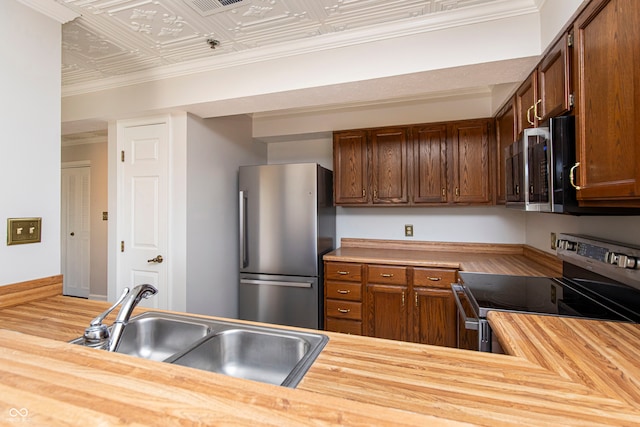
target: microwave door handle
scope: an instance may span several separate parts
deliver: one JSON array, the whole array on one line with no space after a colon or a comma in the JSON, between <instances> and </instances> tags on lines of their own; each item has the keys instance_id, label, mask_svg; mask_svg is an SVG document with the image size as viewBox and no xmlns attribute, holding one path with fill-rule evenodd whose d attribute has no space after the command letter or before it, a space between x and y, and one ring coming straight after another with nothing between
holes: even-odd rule
<instances>
[{"instance_id":1,"label":"microwave door handle","mask_svg":"<svg viewBox=\"0 0 640 427\"><path fill-rule=\"evenodd\" d=\"M459 298L458 293L459 292L465 293L464 288L458 284L452 283L451 286L455 301L458 308L458 311L461 319L464 321L465 329L470 330L479 330L479 320L477 319L467 317L466 313Z\"/></svg>"}]
</instances>

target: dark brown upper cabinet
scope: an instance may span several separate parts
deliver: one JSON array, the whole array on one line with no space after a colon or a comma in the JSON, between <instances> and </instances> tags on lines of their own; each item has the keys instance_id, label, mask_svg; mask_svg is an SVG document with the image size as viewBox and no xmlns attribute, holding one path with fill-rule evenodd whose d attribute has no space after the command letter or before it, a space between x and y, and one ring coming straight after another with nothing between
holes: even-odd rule
<instances>
[{"instance_id":1,"label":"dark brown upper cabinet","mask_svg":"<svg viewBox=\"0 0 640 427\"><path fill-rule=\"evenodd\" d=\"M640 207L640 83L640 74L637 69L640 56L640 3L636 0L593 0L580 14L574 24L576 43L574 53L577 66L577 163L574 170L578 188L577 196L582 206Z\"/></svg>"},{"instance_id":2,"label":"dark brown upper cabinet","mask_svg":"<svg viewBox=\"0 0 640 427\"><path fill-rule=\"evenodd\" d=\"M494 180L491 171L492 166L491 153L493 137L493 119L477 119L454 122L334 132L334 195L336 205L351 206L400 206L462 204L492 204Z\"/></svg>"}]
</instances>

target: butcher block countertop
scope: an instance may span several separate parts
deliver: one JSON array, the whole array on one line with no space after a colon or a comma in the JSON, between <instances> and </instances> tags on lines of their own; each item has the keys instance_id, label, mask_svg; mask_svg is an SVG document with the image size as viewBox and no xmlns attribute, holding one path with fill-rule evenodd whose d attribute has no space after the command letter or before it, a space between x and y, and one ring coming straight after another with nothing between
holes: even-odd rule
<instances>
[{"instance_id":1,"label":"butcher block countertop","mask_svg":"<svg viewBox=\"0 0 640 427\"><path fill-rule=\"evenodd\" d=\"M491 313L490 320L501 343L512 355L498 355L325 332L331 340L295 390L68 344L68 340L78 337L91 319L109 304L57 295L32 295L33 299L17 298L19 287L0 297L0 424L22 421L35 425L323 425L412 425L417 426L460 425L631 426L640 424L639 367L640 330L639 325L500 313Z\"/></svg>"},{"instance_id":2,"label":"butcher block countertop","mask_svg":"<svg viewBox=\"0 0 640 427\"><path fill-rule=\"evenodd\" d=\"M528 246L513 244L454 243L442 242L404 241L342 238L341 247L323 256L324 261L349 262L457 269L467 271L501 274L556 277L561 275L561 261L553 255Z\"/></svg>"}]
</instances>

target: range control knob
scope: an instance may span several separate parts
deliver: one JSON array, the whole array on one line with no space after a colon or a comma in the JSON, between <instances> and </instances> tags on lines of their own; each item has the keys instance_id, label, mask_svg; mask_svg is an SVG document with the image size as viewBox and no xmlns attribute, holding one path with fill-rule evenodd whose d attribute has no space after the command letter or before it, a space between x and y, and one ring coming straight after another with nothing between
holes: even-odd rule
<instances>
[{"instance_id":1,"label":"range control knob","mask_svg":"<svg viewBox=\"0 0 640 427\"><path fill-rule=\"evenodd\" d=\"M632 269L636 269L638 266L638 262L637 258L630 256L625 255L612 252L607 252L605 256L605 261L613 265L617 265L618 267Z\"/></svg>"},{"instance_id":2,"label":"range control knob","mask_svg":"<svg viewBox=\"0 0 640 427\"><path fill-rule=\"evenodd\" d=\"M576 249L576 243L568 240L562 239L557 239L556 246L559 249L569 251L575 251Z\"/></svg>"}]
</instances>

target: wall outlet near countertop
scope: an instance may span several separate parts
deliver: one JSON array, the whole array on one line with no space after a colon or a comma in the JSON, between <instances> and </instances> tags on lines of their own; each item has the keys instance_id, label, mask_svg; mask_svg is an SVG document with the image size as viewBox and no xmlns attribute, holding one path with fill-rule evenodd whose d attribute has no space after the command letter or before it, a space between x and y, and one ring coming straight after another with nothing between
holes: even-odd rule
<instances>
[{"instance_id":1,"label":"wall outlet near countertop","mask_svg":"<svg viewBox=\"0 0 640 427\"><path fill-rule=\"evenodd\" d=\"M405 237L413 237L413 225L411 224L407 224L404 226L405 230Z\"/></svg>"}]
</instances>

